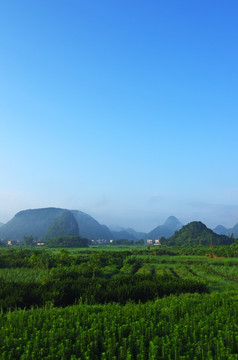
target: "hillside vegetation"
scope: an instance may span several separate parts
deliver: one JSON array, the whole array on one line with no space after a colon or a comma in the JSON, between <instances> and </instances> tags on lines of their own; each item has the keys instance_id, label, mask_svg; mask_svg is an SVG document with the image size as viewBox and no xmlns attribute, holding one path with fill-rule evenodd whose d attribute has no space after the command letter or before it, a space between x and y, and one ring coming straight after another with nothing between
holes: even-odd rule
<instances>
[{"instance_id":1,"label":"hillside vegetation","mask_svg":"<svg viewBox=\"0 0 238 360\"><path fill-rule=\"evenodd\" d=\"M173 236L168 239L162 239L161 242L164 245L171 246L175 246L208 245L231 245L235 241L234 239L224 235L219 235L215 233L210 229L209 229L201 222L194 221L184 226L179 230L175 232Z\"/></svg>"},{"instance_id":2,"label":"hillside vegetation","mask_svg":"<svg viewBox=\"0 0 238 360\"><path fill-rule=\"evenodd\" d=\"M61 236L61 237L74 236L79 236L79 227L77 222L75 218L71 212L69 211L65 211L54 220L52 222L49 226L47 232L43 235L42 240L45 241Z\"/></svg>"}]
</instances>

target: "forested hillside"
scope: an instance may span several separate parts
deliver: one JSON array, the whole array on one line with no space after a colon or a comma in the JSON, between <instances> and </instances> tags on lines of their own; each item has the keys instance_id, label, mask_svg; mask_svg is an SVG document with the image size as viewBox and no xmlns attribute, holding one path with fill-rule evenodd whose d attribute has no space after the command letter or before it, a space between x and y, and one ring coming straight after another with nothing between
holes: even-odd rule
<instances>
[{"instance_id":1,"label":"forested hillside","mask_svg":"<svg viewBox=\"0 0 238 360\"><path fill-rule=\"evenodd\" d=\"M59 216L66 210L54 208L42 208L44 209L25 210L18 213L9 221L0 228L0 238L8 240L22 240L24 236L28 236L32 235L34 237L40 238L47 232L49 225Z\"/></svg>"},{"instance_id":2,"label":"forested hillside","mask_svg":"<svg viewBox=\"0 0 238 360\"><path fill-rule=\"evenodd\" d=\"M174 246L209 245L229 245L234 243L234 239L224 235L219 235L215 233L210 229L209 229L201 222L194 221L184 226L172 236L168 239L161 239L161 244L169 246Z\"/></svg>"},{"instance_id":3,"label":"forested hillside","mask_svg":"<svg viewBox=\"0 0 238 360\"><path fill-rule=\"evenodd\" d=\"M42 236L42 240L45 241L61 236L61 237L74 236L79 236L79 227L77 222L74 216L71 212L66 210L54 220L52 222L49 226L47 232Z\"/></svg>"}]
</instances>

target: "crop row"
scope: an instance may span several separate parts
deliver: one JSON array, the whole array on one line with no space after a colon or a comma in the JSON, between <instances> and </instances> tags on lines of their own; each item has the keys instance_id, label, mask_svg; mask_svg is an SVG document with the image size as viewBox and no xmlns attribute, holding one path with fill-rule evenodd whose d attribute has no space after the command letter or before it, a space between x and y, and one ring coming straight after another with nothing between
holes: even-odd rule
<instances>
[{"instance_id":1,"label":"crop row","mask_svg":"<svg viewBox=\"0 0 238 360\"><path fill-rule=\"evenodd\" d=\"M143 304L128 303L124 306L118 304L98 305L93 306L82 304L72 306L65 308L46 308L30 310L19 310L0 314L0 360L16 359L27 360L49 359L94 360L121 360L198 359L218 359L223 360L238 359L238 292L233 293L213 294L208 295L188 294L177 296L172 296Z\"/></svg>"}]
</instances>

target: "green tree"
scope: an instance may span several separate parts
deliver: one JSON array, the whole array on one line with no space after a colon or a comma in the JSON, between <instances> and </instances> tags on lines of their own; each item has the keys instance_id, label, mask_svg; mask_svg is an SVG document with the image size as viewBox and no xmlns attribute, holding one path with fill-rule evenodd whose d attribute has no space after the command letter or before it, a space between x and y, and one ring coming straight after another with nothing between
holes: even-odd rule
<instances>
[{"instance_id":1,"label":"green tree","mask_svg":"<svg viewBox=\"0 0 238 360\"><path fill-rule=\"evenodd\" d=\"M28 236L24 236L23 241L24 241L24 245L27 246L33 246L34 242L34 239L32 235Z\"/></svg>"},{"instance_id":2,"label":"green tree","mask_svg":"<svg viewBox=\"0 0 238 360\"><path fill-rule=\"evenodd\" d=\"M141 245L143 245L145 243L144 240L145 239L138 239L140 240L136 241L136 244Z\"/></svg>"}]
</instances>

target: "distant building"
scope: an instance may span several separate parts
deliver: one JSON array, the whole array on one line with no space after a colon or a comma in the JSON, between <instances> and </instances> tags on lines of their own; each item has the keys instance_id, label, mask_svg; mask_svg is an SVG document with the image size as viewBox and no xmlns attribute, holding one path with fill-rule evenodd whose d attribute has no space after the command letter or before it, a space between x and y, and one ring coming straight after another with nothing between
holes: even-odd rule
<instances>
[{"instance_id":1,"label":"distant building","mask_svg":"<svg viewBox=\"0 0 238 360\"><path fill-rule=\"evenodd\" d=\"M11 246L15 245L20 244L20 241L18 240L8 240L7 242L7 246Z\"/></svg>"},{"instance_id":2,"label":"distant building","mask_svg":"<svg viewBox=\"0 0 238 360\"><path fill-rule=\"evenodd\" d=\"M153 240L151 239L147 239L147 244L149 245L153 245Z\"/></svg>"},{"instance_id":3,"label":"distant building","mask_svg":"<svg viewBox=\"0 0 238 360\"><path fill-rule=\"evenodd\" d=\"M158 240L157 238L154 243L154 245L161 245L160 242L159 238Z\"/></svg>"},{"instance_id":4,"label":"distant building","mask_svg":"<svg viewBox=\"0 0 238 360\"><path fill-rule=\"evenodd\" d=\"M44 246L46 244L43 242L37 242L37 244L35 245L40 246Z\"/></svg>"},{"instance_id":5,"label":"distant building","mask_svg":"<svg viewBox=\"0 0 238 360\"><path fill-rule=\"evenodd\" d=\"M105 245L109 243L108 240L102 239L99 239L95 240L91 240L91 244L94 245Z\"/></svg>"}]
</instances>

